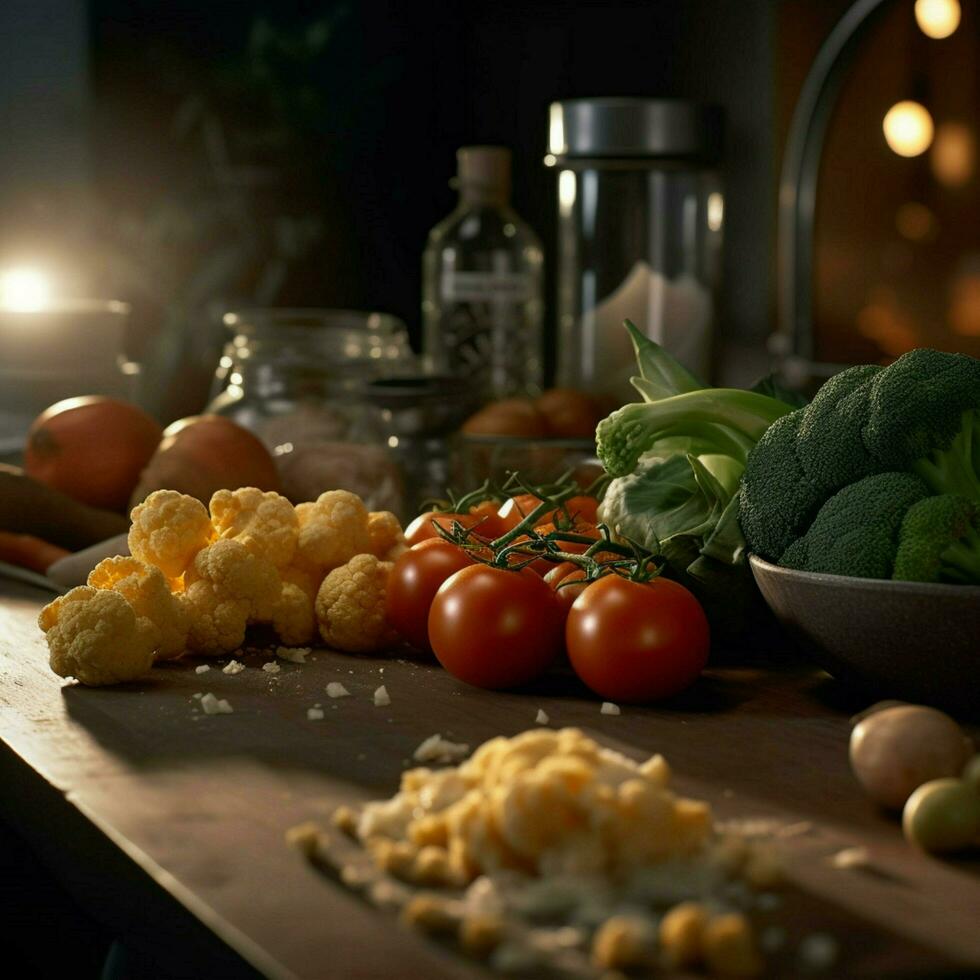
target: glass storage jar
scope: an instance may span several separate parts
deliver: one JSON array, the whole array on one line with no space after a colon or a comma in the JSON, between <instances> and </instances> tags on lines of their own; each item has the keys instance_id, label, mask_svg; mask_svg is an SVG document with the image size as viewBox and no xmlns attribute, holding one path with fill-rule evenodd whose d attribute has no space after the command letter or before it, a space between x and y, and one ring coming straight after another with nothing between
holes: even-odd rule
<instances>
[{"instance_id":1,"label":"glass storage jar","mask_svg":"<svg viewBox=\"0 0 980 980\"><path fill-rule=\"evenodd\" d=\"M557 312L558 324L557 383L620 402L637 399L628 379L635 371L635 357L622 321L627 317L707 382L711 372L711 342L717 307L724 207L719 169L722 131L722 110L681 101L628 98L588 98L551 104L547 165L557 169L558 202Z\"/></svg>"},{"instance_id":2,"label":"glass storage jar","mask_svg":"<svg viewBox=\"0 0 980 980\"><path fill-rule=\"evenodd\" d=\"M404 498L399 468L389 456L385 433L378 427L376 414L365 397L366 384L375 379L415 370L415 361L403 322L387 314L337 310L261 309L226 313L223 321L232 334L216 370L208 412L226 416L256 434L277 458L285 494L296 502L315 498L322 490L343 488L360 494L371 509L400 510Z\"/></svg>"},{"instance_id":3,"label":"glass storage jar","mask_svg":"<svg viewBox=\"0 0 980 980\"><path fill-rule=\"evenodd\" d=\"M448 376L418 374L375 380L365 385L365 395L375 411L378 430L382 433L392 459L397 462L403 479L406 521L417 515L426 501L445 498L448 487L461 492L463 485L456 482L456 462L459 452L459 430L463 421L479 405L479 392L465 379Z\"/></svg>"}]
</instances>

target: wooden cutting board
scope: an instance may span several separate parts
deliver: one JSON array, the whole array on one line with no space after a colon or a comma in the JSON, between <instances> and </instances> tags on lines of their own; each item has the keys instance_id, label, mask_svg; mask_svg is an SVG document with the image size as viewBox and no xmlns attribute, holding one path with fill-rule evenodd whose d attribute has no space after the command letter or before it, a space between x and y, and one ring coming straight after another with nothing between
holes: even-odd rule
<instances>
[{"instance_id":1,"label":"wooden cutting board","mask_svg":"<svg viewBox=\"0 0 980 980\"><path fill-rule=\"evenodd\" d=\"M326 822L337 803L390 796L420 741L436 732L471 745L532 727L539 707L556 727L573 725L638 757L661 751L672 764L681 791L710 800L719 819L755 820L784 855L793 886L765 921L787 928L790 941L772 961L773 975L799 976L798 943L813 933L830 933L841 943L841 960L826 976L876 977L980 971L980 863L975 856L946 861L919 854L904 844L898 823L865 801L847 767L848 716L865 706L824 674L790 660L713 669L687 694L666 707L624 707L620 716L599 715L599 702L560 672L528 692L503 694L472 690L423 660L352 657L318 650L304 666L281 661L277 680L259 668L274 657L270 651L245 653L246 672L225 676L218 661L198 675L199 660L165 665L142 684L88 690L51 675L43 639L34 622L46 596L26 586L3 582L0 600L0 776L6 788L0 807L81 900L113 929L148 935L174 952L196 949L196 968L212 955L223 977L253 970L270 977L460 978L486 975L484 970L411 933L305 864L282 840L286 828L308 819ZM839 870L828 860L844 847L867 847L873 869ZM194 696L203 691L229 700L233 714L204 716ZM331 701L324 688L332 680L344 683L353 696ZM375 708L371 694L384 683L392 705ZM306 710L321 704L324 720L307 721Z\"/></svg>"}]
</instances>

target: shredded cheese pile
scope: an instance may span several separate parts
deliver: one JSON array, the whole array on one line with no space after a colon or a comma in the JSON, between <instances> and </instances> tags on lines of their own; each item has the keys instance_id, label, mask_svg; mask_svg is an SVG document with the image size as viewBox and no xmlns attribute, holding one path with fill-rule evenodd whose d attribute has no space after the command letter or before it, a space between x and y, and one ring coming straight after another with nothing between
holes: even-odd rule
<instances>
[{"instance_id":1,"label":"shredded cheese pile","mask_svg":"<svg viewBox=\"0 0 980 980\"><path fill-rule=\"evenodd\" d=\"M404 920L422 931L455 941L465 953L488 959L501 971L554 969L574 975L596 976L607 970L699 969L718 976L757 976L765 965L749 914L756 888L774 888L780 877L778 864L761 845L716 830L708 803L679 795L671 787L671 769L660 754L641 763L600 745L575 728L552 730L537 728L511 738L495 738L481 745L469 759L447 769L417 768L404 772L399 792L390 799L367 803L359 812L341 806L333 822L361 846L362 863L345 863L328 837L311 824L294 828L286 837L311 858L336 864L345 882L365 890L378 905L398 907ZM422 757L445 758L445 740L435 735L420 746Z\"/></svg>"}]
</instances>

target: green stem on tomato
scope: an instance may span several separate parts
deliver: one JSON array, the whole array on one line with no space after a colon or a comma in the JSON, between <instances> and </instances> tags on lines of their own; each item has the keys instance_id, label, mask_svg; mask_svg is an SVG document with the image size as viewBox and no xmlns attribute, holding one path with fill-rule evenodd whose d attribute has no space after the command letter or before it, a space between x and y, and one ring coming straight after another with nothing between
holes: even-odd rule
<instances>
[{"instance_id":1,"label":"green stem on tomato","mask_svg":"<svg viewBox=\"0 0 980 980\"><path fill-rule=\"evenodd\" d=\"M539 503L513 528L492 541L478 535L480 523L469 528L454 520L448 529L433 521L434 528L442 538L470 552L477 561L517 572L541 558L554 564L569 562L585 570L587 582L609 573L621 574L635 581L647 581L660 573L660 559L631 542L625 544L612 540L610 528L602 523L598 524L599 538L562 529L564 525L560 511L574 528L574 522L565 505L569 499L582 493L581 488L566 476L553 484L530 487L514 472L502 487L506 493L516 489L539 499ZM472 500L485 499L490 485L486 482L482 487L456 502L457 511ZM560 549L558 542L588 545L584 552L567 552ZM536 530L541 521L550 517L557 529L544 535ZM595 556L604 553L621 556L613 560L598 561ZM525 560L511 564L511 559L519 556ZM491 552L491 557L480 556L479 551Z\"/></svg>"},{"instance_id":2,"label":"green stem on tomato","mask_svg":"<svg viewBox=\"0 0 980 980\"><path fill-rule=\"evenodd\" d=\"M491 545L495 551L499 548L508 545L518 537L527 534L540 522L541 518L553 512L561 503L564 499L568 499L574 495L574 490L570 488L563 493L556 496L543 499L520 523L500 537L494 540Z\"/></svg>"}]
</instances>

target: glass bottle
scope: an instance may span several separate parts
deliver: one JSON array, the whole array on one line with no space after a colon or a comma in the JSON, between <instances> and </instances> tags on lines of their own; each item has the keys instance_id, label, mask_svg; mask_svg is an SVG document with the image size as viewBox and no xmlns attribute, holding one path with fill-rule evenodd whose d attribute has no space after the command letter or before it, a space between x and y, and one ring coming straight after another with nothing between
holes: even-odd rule
<instances>
[{"instance_id":1,"label":"glass bottle","mask_svg":"<svg viewBox=\"0 0 980 980\"><path fill-rule=\"evenodd\" d=\"M511 154L505 147L464 147L457 152L459 203L455 210L431 230L423 260L423 351L429 370L467 380L481 400L539 393L542 382L542 281L543 253L536 234L509 205Z\"/></svg>"}]
</instances>

